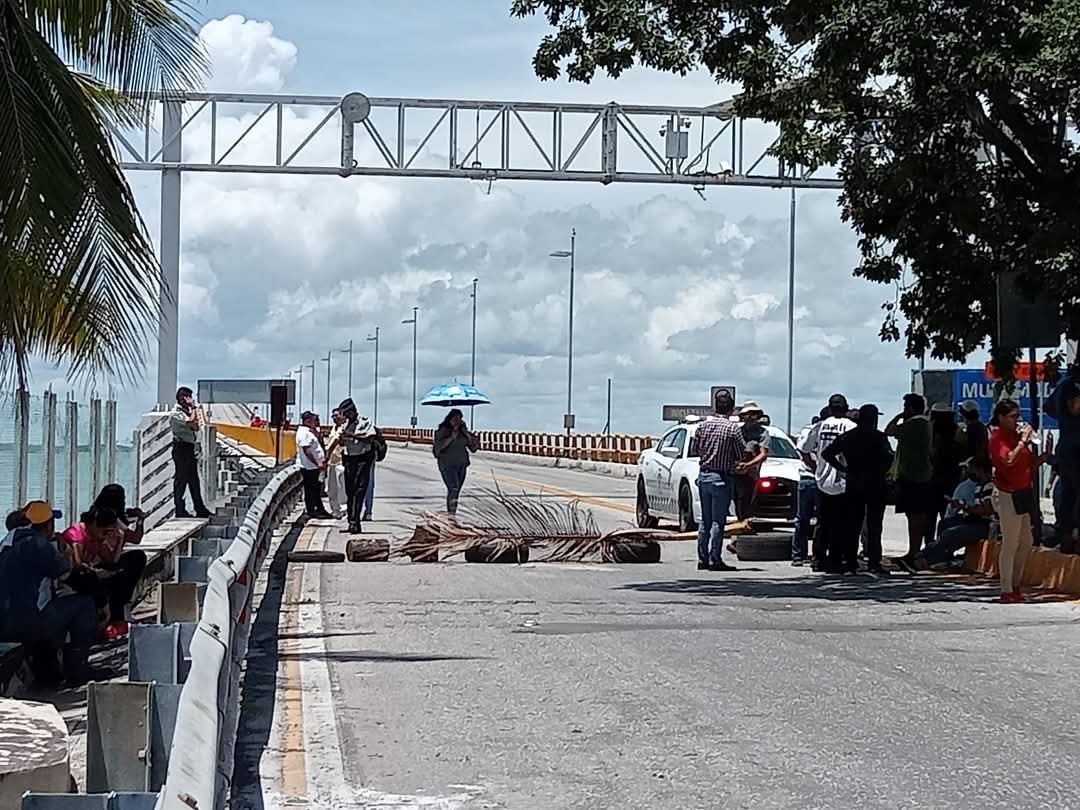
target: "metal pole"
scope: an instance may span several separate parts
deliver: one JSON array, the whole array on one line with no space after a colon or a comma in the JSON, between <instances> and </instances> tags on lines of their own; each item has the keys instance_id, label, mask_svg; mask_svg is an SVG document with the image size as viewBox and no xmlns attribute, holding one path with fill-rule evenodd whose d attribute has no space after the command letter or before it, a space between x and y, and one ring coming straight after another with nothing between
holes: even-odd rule
<instances>
[{"instance_id":1,"label":"metal pole","mask_svg":"<svg viewBox=\"0 0 1080 810\"><path fill-rule=\"evenodd\" d=\"M418 307L414 307L413 326L413 378L411 426L415 428L418 422L417 417L417 351L418 329Z\"/></svg>"},{"instance_id":2,"label":"metal pole","mask_svg":"<svg viewBox=\"0 0 1080 810\"><path fill-rule=\"evenodd\" d=\"M326 417L329 422L331 407L331 374L332 350L328 350L327 357L321 359L327 363L327 377L326 398L327 408Z\"/></svg>"},{"instance_id":3,"label":"metal pole","mask_svg":"<svg viewBox=\"0 0 1080 810\"><path fill-rule=\"evenodd\" d=\"M14 503L21 506L27 502L28 492L30 405L30 395L27 389L19 389L16 396L15 470L12 495L14 499Z\"/></svg>"},{"instance_id":4,"label":"metal pole","mask_svg":"<svg viewBox=\"0 0 1080 810\"><path fill-rule=\"evenodd\" d=\"M157 400L159 406L167 406L174 401L177 387L178 349L178 317L181 210L181 169L164 167L161 174L160 236L159 253L162 276L159 297ZM182 160L182 143L183 101L168 99L163 102L162 147L161 159L163 164L179 164Z\"/></svg>"},{"instance_id":5,"label":"metal pole","mask_svg":"<svg viewBox=\"0 0 1080 810\"><path fill-rule=\"evenodd\" d=\"M477 293L478 279L474 278L472 282L472 337L471 360L471 371L470 384L475 386L476 380L476 349L477 327ZM470 427L475 427L475 407L470 405Z\"/></svg>"},{"instance_id":6,"label":"metal pole","mask_svg":"<svg viewBox=\"0 0 1080 810\"><path fill-rule=\"evenodd\" d=\"M42 498L51 504L55 504L56 435L57 419L57 397L52 391L47 391L44 398L44 412L42 452L43 456L42 473L43 477L42 486Z\"/></svg>"},{"instance_id":7,"label":"metal pole","mask_svg":"<svg viewBox=\"0 0 1080 810\"><path fill-rule=\"evenodd\" d=\"M611 404L612 380L609 376L607 380L607 404L606 421L604 430L605 436L605 449L607 449L608 440L610 436L611 428Z\"/></svg>"},{"instance_id":8,"label":"metal pole","mask_svg":"<svg viewBox=\"0 0 1080 810\"><path fill-rule=\"evenodd\" d=\"M110 393L110 397L105 404L105 430L106 460L106 483L117 483L117 403Z\"/></svg>"},{"instance_id":9,"label":"metal pole","mask_svg":"<svg viewBox=\"0 0 1080 810\"><path fill-rule=\"evenodd\" d=\"M79 514L78 462L79 458L78 435L78 403L70 399L66 404L66 416L67 422L65 438L65 448L67 455L66 473L67 477L66 496L64 508L67 517L71 518Z\"/></svg>"},{"instance_id":10,"label":"metal pole","mask_svg":"<svg viewBox=\"0 0 1080 810\"><path fill-rule=\"evenodd\" d=\"M353 340L350 338L348 346L349 365L348 368L348 397L351 398L353 390Z\"/></svg>"},{"instance_id":11,"label":"metal pole","mask_svg":"<svg viewBox=\"0 0 1080 810\"><path fill-rule=\"evenodd\" d=\"M378 425L378 394L379 372L379 357L380 327L376 326L374 336L369 336L367 339L374 342L375 346L374 379L374 397L372 421L376 425Z\"/></svg>"},{"instance_id":12,"label":"metal pole","mask_svg":"<svg viewBox=\"0 0 1080 810\"><path fill-rule=\"evenodd\" d=\"M298 410L303 408L303 386L304 366L302 365L296 372L299 376L299 380L297 390L296 406ZM295 416L299 417L299 412Z\"/></svg>"},{"instance_id":13,"label":"metal pole","mask_svg":"<svg viewBox=\"0 0 1080 810\"><path fill-rule=\"evenodd\" d=\"M576 229L571 231L570 265L568 315L568 370L566 423L567 449L569 451L573 418L572 401L573 340L574 306L575 259L576 247Z\"/></svg>"},{"instance_id":14,"label":"metal pole","mask_svg":"<svg viewBox=\"0 0 1080 810\"><path fill-rule=\"evenodd\" d=\"M786 430L790 436L793 429L793 381L794 359L794 312L795 278L796 215L796 191L792 186L790 203L789 240L788 306L787 321L788 354L787 359L787 415Z\"/></svg>"},{"instance_id":15,"label":"metal pole","mask_svg":"<svg viewBox=\"0 0 1080 810\"><path fill-rule=\"evenodd\" d=\"M1036 438L1038 438L1041 424L1041 408L1038 385L1037 352L1036 347L1030 347L1029 352L1029 380L1030 424L1034 431ZM1042 491L1042 484L1041 465L1036 465L1032 472L1035 495L1034 501L1035 507L1032 517L1032 529L1034 540L1039 543L1041 537L1042 518L1040 504L1040 495Z\"/></svg>"},{"instance_id":16,"label":"metal pole","mask_svg":"<svg viewBox=\"0 0 1080 810\"><path fill-rule=\"evenodd\" d=\"M316 362L313 360L307 367L311 369L311 378L310 409L313 413L315 410L315 370Z\"/></svg>"},{"instance_id":17,"label":"metal pole","mask_svg":"<svg viewBox=\"0 0 1080 810\"><path fill-rule=\"evenodd\" d=\"M90 402L90 453L91 475L91 493L95 498L101 487L100 474L101 473L102 427L101 421L102 417L101 402L97 397L93 397Z\"/></svg>"}]
</instances>

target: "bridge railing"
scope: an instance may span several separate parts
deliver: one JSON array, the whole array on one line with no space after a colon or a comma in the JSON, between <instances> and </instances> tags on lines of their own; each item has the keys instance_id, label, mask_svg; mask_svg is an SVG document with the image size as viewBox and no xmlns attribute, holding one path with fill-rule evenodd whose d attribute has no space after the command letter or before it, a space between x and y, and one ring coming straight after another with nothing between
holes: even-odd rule
<instances>
[{"instance_id":1,"label":"bridge railing","mask_svg":"<svg viewBox=\"0 0 1080 810\"><path fill-rule=\"evenodd\" d=\"M577 460L631 464L636 462L641 451L654 445L655 437L629 434L549 433L518 431L476 431L480 444L480 449L485 451L553 458L566 458ZM429 445L433 443L434 429L388 427L381 430L387 440Z\"/></svg>"}]
</instances>

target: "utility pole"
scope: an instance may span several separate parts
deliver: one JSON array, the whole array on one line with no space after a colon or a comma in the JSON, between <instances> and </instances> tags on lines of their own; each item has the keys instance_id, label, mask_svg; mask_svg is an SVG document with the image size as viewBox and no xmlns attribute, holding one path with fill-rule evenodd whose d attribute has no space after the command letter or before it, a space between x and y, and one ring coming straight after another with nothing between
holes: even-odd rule
<instances>
[{"instance_id":1,"label":"utility pole","mask_svg":"<svg viewBox=\"0 0 1080 810\"><path fill-rule=\"evenodd\" d=\"M315 410L315 373L316 361L313 360L307 367L311 369L311 382L310 405L310 409L314 414Z\"/></svg>"},{"instance_id":2,"label":"utility pole","mask_svg":"<svg viewBox=\"0 0 1080 810\"><path fill-rule=\"evenodd\" d=\"M472 291L471 295L472 303L472 337L471 360L471 371L470 384L475 386L476 380L476 357L477 317L477 296L478 278L472 279ZM470 406L470 427L475 428L474 413L475 415L475 406Z\"/></svg>"},{"instance_id":3,"label":"utility pole","mask_svg":"<svg viewBox=\"0 0 1080 810\"><path fill-rule=\"evenodd\" d=\"M326 417L328 421L330 419L331 405L331 374L332 350L328 350L328 355L324 358L320 358L321 362L326 362L327 366L326 387L326 398L327 408Z\"/></svg>"},{"instance_id":4,"label":"utility pole","mask_svg":"<svg viewBox=\"0 0 1080 810\"><path fill-rule=\"evenodd\" d=\"M299 411L303 409L303 384L304 368L303 364L293 373L299 374L296 403L295 404L298 410L295 416L299 422Z\"/></svg>"},{"instance_id":5,"label":"utility pole","mask_svg":"<svg viewBox=\"0 0 1080 810\"><path fill-rule=\"evenodd\" d=\"M611 428L611 405L612 383L610 376L607 380L607 400L606 421L604 430L605 438L605 449L607 449L610 438Z\"/></svg>"},{"instance_id":6,"label":"utility pole","mask_svg":"<svg viewBox=\"0 0 1080 810\"><path fill-rule=\"evenodd\" d=\"M412 412L410 424L414 430L418 424L417 413L417 347L418 325L418 315L419 307L413 306L413 317L402 321L403 324L407 325L411 324L413 328L413 368L412 391Z\"/></svg>"},{"instance_id":7,"label":"utility pole","mask_svg":"<svg viewBox=\"0 0 1080 810\"><path fill-rule=\"evenodd\" d=\"M374 375L374 397L372 421L376 425L378 425L378 400L379 368L379 359L380 327L376 325L374 335L367 337L368 341L374 342L375 346Z\"/></svg>"},{"instance_id":8,"label":"utility pole","mask_svg":"<svg viewBox=\"0 0 1080 810\"><path fill-rule=\"evenodd\" d=\"M787 375L787 416L786 429L789 435L792 433L793 407L794 334L795 261L796 229L796 190L792 186L790 194L789 253L787 335L788 340Z\"/></svg>"},{"instance_id":9,"label":"utility pole","mask_svg":"<svg viewBox=\"0 0 1080 810\"><path fill-rule=\"evenodd\" d=\"M566 432L566 447L567 455L570 456L571 432L574 427L575 419L572 408L573 336L574 308L575 257L576 249L576 229L572 229L570 251L563 250L551 252L550 256L557 258L568 258L570 266L568 300L568 341L567 386L567 405L564 417L564 425Z\"/></svg>"},{"instance_id":10,"label":"utility pole","mask_svg":"<svg viewBox=\"0 0 1080 810\"><path fill-rule=\"evenodd\" d=\"M342 353L348 355L349 362L348 365L348 398L352 398L353 388L353 340L350 338L347 348L339 351Z\"/></svg>"}]
</instances>

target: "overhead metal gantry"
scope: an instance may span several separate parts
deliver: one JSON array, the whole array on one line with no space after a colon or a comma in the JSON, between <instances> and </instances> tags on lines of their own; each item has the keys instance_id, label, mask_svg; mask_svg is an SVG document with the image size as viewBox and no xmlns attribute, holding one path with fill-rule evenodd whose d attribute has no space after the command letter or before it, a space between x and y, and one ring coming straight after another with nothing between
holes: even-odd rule
<instances>
[{"instance_id":1,"label":"overhead metal gantry","mask_svg":"<svg viewBox=\"0 0 1080 810\"><path fill-rule=\"evenodd\" d=\"M170 403L176 390L181 177L184 172L200 172L357 177L449 178L484 181L523 180L684 185L701 192L715 186L840 189L842 183L834 176L784 164L768 154L777 134L761 122L736 117L729 102L699 107L368 97L356 92L343 97L210 93L159 96L139 129L113 129L124 170L162 173L160 257L165 284L159 333L158 403Z\"/></svg>"}]
</instances>

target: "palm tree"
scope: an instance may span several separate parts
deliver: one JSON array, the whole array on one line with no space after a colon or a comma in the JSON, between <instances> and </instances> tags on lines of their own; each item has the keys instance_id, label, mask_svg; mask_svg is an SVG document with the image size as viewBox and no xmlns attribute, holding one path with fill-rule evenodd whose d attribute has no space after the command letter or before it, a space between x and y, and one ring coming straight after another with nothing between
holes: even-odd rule
<instances>
[{"instance_id":1,"label":"palm tree","mask_svg":"<svg viewBox=\"0 0 1080 810\"><path fill-rule=\"evenodd\" d=\"M31 356L68 364L71 378L105 378L131 382L141 376L148 340L158 324L160 269L133 196L112 147L108 124L129 125L144 119L157 93L197 87L208 71L190 6L176 0L0 0L0 377L26 387Z\"/></svg>"}]
</instances>

